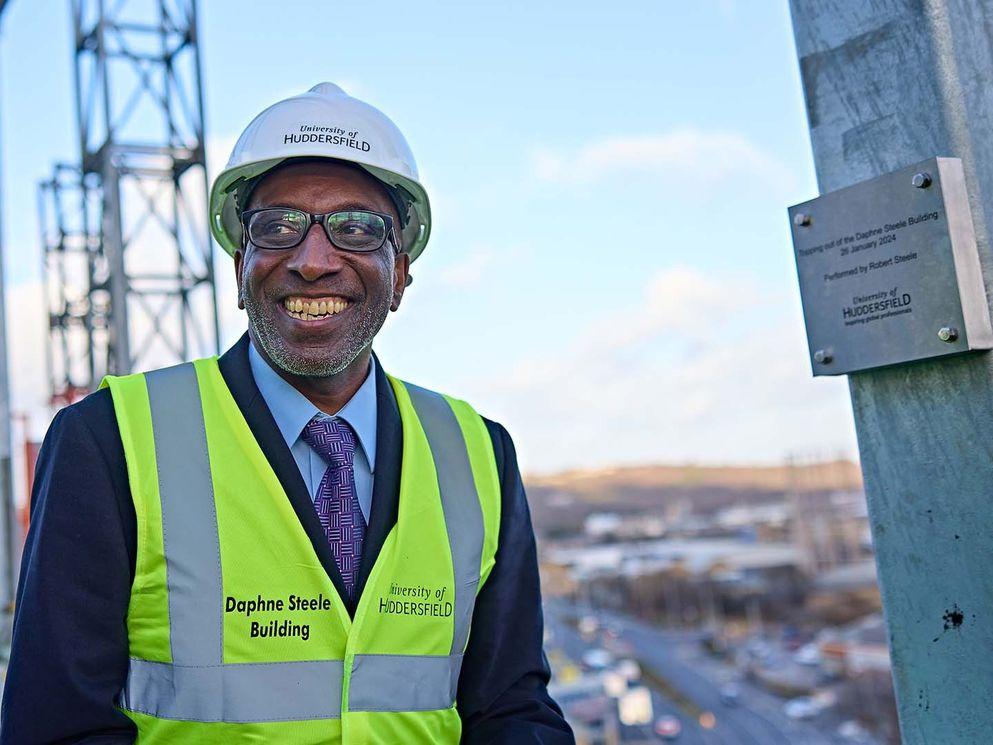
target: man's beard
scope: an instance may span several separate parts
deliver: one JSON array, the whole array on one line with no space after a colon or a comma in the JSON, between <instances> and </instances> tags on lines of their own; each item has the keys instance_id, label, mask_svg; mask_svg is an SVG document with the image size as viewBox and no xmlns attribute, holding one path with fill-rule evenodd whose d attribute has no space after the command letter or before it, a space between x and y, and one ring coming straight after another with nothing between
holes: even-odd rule
<instances>
[{"instance_id":1,"label":"man's beard","mask_svg":"<svg viewBox=\"0 0 993 745\"><path fill-rule=\"evenodd\" d=\"M365 305L353 323L344 329L336 344L308 355L289 348L281 335L274 314L279 312L278 301L264 297L260 300L246 287L242 297L254 338L271 361L284 371L292 375L312 377L328 377L336 375L344 370L369 346L384 323L390 307L390 296L384 295L382 303L374 306Z\"/></svg>"}]
</instances>

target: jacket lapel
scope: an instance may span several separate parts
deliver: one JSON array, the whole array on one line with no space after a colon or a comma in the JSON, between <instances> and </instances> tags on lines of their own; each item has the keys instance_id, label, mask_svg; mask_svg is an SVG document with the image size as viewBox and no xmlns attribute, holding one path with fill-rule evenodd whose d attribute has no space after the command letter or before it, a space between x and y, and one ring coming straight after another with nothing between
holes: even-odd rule
<instances>
[{"instance_id":1,"label":"jacket lapel","mask_svg":"<svg viewBox=\"0 0 993 745\"><path fill-rule=\"evenodd\" d=\"M377 411L376 457L369 524L366 532L356 585L355 598L360 597L373 566L389 533L397 521L400 477L402 461L402 434L399 411L395 396L378 357L374 353L375 360Z\"/></svg>"},{"instance_id":2,"label":"jacket lapel","mask_svg":"<svg viewBox=\"0 0 993 745\"><path fill-rule=\"evenodd\" d=\"M274 471L307 535L321 564L330 578L342 599L347 597L343 580L334 559L300 471L275 422L270 411L255 382L248 358L249 339L246 332L235 345L219 358L219 368L224 380L255 438ZM355 612L352 604L346 600L345 604L351 613Z\"/></svg>"}]
</instances>

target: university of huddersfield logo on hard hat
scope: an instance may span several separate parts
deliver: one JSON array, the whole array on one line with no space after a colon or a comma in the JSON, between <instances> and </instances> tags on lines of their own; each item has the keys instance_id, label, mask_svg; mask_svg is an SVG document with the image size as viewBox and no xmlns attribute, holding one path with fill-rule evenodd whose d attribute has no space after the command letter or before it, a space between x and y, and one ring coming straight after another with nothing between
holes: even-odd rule
<instances>
[{"instance_id":1,"label":"university of huddersfield logo on hard hat","mask_svg":"<svg viewBox=\"0 0 993 745\"><path fill-rule=\"evenodd\" d=\"M359 130L346 130L341 127L311 124L301 124L296 132L286 132L283 136L283 145L318 143L350 148L363 152L368 152L372 149L369 142L359 138Z\"/></svg>"}]
</instances>

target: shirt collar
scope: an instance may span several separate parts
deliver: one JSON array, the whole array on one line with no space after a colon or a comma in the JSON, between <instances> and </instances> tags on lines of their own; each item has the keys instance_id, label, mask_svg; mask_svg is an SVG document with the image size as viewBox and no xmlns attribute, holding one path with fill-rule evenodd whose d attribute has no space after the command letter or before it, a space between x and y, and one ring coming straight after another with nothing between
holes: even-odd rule
<instances>
[{"instance_id":1,"label":"shirt collar","mask_svg":"<svg viewBox=\"0 0 993 745\"><path fill-rule=\"evenodd\" d=\"M308 422L316 416L327 416L302 394L285 380L264 360L256 349L253 343L249 343L250 367L257 386L264 399L287 446L292 449ZM375 360L370 356L370 364L365 380L349 401L334 415L343 419L351 426L365 455L371 473L375 468L377 416Z\"/></svg>"}]
</instances>

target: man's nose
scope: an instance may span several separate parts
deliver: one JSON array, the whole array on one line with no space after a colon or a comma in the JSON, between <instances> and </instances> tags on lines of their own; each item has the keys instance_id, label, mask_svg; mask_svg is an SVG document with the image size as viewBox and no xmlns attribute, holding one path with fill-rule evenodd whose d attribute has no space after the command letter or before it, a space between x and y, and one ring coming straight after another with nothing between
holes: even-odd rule
<instances>
[{"instance_id":1,"label":"man's nose","mask_svg":"<svg viewBox=\"0 0 993 745\"><path fill-rule=\"evenodd\" d=\"M322 225L313 223L308 230L303 241L293 250L293 254L287 265L288 269L297 273L306 281L313 282L328 274L333 274L340 270L343 264L342 257L342 252L330 243Z\"/></svg>"}]
</instances>

